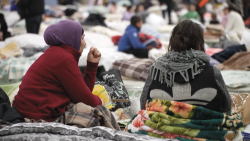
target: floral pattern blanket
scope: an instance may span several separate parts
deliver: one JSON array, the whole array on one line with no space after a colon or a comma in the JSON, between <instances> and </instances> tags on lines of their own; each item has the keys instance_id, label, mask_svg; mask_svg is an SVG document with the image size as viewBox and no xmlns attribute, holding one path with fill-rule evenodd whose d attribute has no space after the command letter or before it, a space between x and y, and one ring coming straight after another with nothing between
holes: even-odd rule
<instances>
[{"instance_id":1,"label":"floral pattern blanket","mask_svg":"<svg viewBox=\"0 0 250 141\"><path fill-rule=\"evenodd\" d=\"M131 133L142 134L149 135L155 137L173 139L177 139L182 141L199 140L206 141L216 140L225 141L232 140L238 135L239 129L243 124L240 116L236 113L231 112L227 113L221 113L200 107L179 102L165 100L155 99L151 99L146 102L146 110L139 111L137 115L130 121L125 130Z\"/></svg>"}]
</instances>

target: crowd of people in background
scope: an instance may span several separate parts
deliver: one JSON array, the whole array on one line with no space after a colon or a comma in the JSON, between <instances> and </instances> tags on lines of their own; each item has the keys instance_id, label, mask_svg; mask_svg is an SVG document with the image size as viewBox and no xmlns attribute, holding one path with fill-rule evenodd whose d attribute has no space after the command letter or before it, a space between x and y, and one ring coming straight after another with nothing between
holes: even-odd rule
<instances>
[{"instance_id":1,"label":"crowd of people in background","mask_svg":"<svg viewBox=\"0 0 250 141\"><path fill-rule=\"evenodd\" d=\"M205 24L204 14L207 12L206 3L212 3L214 8L219 5L228 4L224 6L222 19L218 21L218 13L211 11L211 17L210 24L221 24L225 29L225 33L231 40L238 41L240 40L244 31L245 27L250 25L250 1L246 0L183 0L181 4L176 0L158 0L159 6L162 13L162 17L170 24L175 24L172 19L172 14L173 12L177 13L179 20L180 21L187 19L193 19ZM42 16L45 10L44 7L45 3L44 0L28 1L30 0L13 0L11 4L11 11L17 11L20 15L21 19L25 19L26 25L27 33L31 33L38 34L39 32L40 25L42 21ZM148 14L147 9L154 5L153 4L152 1L148 0L143 1L135 0L130 0L130 5L124 3L123 6L117 6L117 1L99 0L88 1L94 5L102 5L108 7L110 14L123 13L123 17L122 20L126 21L130 21L132 17L137 16L141 19L144 24L145 18ZM0 40L3 40L8 37L11 36L5 23L3 14L0 18L1 25ZM58 0L58 3L64 5L72 5L77 0ZM181 7L185 7L189 10L183 15L178 15L180 11ZM138 32L141 29L137 27ZM140 45L134 48L140 47Z\"/></svg>"}]
</instances>

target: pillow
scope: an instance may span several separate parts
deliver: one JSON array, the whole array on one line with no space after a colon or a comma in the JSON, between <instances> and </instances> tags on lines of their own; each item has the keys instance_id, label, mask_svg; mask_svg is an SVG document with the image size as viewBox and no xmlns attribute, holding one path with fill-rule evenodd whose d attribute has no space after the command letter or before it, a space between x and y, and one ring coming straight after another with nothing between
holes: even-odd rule
<instances>
[{"instance_id":1,"label":"pillow","mask_svg":"<svg viewBox=\"0 0 250 141\"><path fill-rule=\"evenodd\" d=\"M167 25L166 21L160 16L156 14L152 13L150 13L148 17L146 19L146 23L152 26L153 27L157 28L161 26Z\"/></svg>"},{"instance_id":2,"label":"pillow","mask_svg":"<svg viewBox=\"0 0 250 141\"><path fill-rule=\"evenodd\" d=\"M164 25L157 28L157 30L161 33L171 33L173 29L175 26L176 25Z\"/></svg>"},{"instance_id":3,"label":"pillow","mask_svg":"<svg viewBox=\"0 0 250 141\"><path fill-rule=\"evenodd\" d=\"M106 35L110 37L112 37L117 35L121 35L123 34L119 32L102 26L95 26L91 28L88 30L94 32Z\"/></svg>"},{"instance_id":4,"label":"pillow","mask_svg":"<svg viewBox=\"0 0 250 141\"><path fill-rule=\"evenodd\" d=\"M8 37L5 41L6 44L11 44L9 43L14 42L19 46L17 47L23 48L21 47L30 48L43 48L47 45L44 40L43 36L34 34L23 34L21 35L16 36L9 38Z\"/></svg>"},{"instance_id":5,"label":"pillow","mask_svg":"<svg viewBox=\"0 0 250 141\"><path fill-rule=\"evenodd\" d=\"M116 21L112 21L114 22L106 22L106 23L108 27L117 31L121 33L124 33L126 28L130 25L130 22L128 21L118 21L120 22Z\"/></svg>"},{"instance_id":6,"label":"pillow","mask_svg":"<svg viewBox=\"0 0 250 141\"><path fill-rule=\"evenodd\" d=\"M112 68L120 70L121 74L121 75L125 76L139 80L141 80L145 81L147 79L148 75L148 71L149 67L153 64L154 60L152 59L143 59L136 58L132 59L124 61L117 61L114 63L113 64Z\"/></svg>"}]
</instances>

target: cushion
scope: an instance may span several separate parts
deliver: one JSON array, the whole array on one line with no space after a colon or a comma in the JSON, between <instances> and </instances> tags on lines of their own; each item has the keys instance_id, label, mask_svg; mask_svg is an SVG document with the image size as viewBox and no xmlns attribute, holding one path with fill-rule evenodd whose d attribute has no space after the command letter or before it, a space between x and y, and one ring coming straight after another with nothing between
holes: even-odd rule
<instances>
[{"instance_id":1,"label":"cushion","mask_svg":"<svg viewBox=\"0 0 250 141\"><path fill-rule=\"evenodd\" d=\"M162 18L162 17L156 14L152 13L150 13L148 17L146 19L146 23L156 28L160 27L161 26L167 25L166 20Z\"/></svg>"},{"instance_id":2,"label":"cushion","mask_svg":"<svg viewBox=\"0 0 250 141\"><path fill-rule=\"evenodd\" d=\"M147 79L148 75L148 71L149 67L153 64L154 61L151 59L143 59L136 58L125 61L117 61L114 63L113 64L112 68L120 70L121 74L121 75L133 78L138 80L142 80L145 81Z\"/></svg>"},{"instance_id":3,"label":"cushion","mask_svg":"<svg viewBox=\"0 0 250 141\"><path fill-rule=\"evenodd\" d=\"M9 38L8 37L5 41L6 44L10 44L10 43L14 42L19 46L17 47L23 48L21 47L30 48L43 48L47 45L44 40L43 36L38 35L34 34L24 34L16 36Z\"/></svg>"},{"instance_id":4,"label":"cushion","mask_svg":"<svg viewBox=\"0 0 250 141\"><path fill-rule=\"evenodd\" d=\"M89 29L89 31L90 31L102 34L106 35L110 37L118 35L122 35L123 34L119 32L102 26L95 26Z\"/></svg>"}]
</instances>

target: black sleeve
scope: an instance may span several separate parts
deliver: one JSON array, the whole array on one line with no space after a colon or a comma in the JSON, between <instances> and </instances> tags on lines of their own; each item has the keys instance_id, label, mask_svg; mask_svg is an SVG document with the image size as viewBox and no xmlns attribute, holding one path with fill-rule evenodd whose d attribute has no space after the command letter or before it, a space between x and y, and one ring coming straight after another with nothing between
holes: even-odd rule
<instances>
[{"instance_id":1,"label":"black sleeve","mask_svg":"<svg viewBox=\"0 0 250 141\"><path fill-rule=\"evenodd\" d=\"M8 31L8 27L5 20L4 16L1 12L0 15L0 23L1 27L0 25L0 31L3 31L1 32L6 33Z\"/></svg>"},{"instance_id":2,"label":"black sleeve","mask_svg":"<svg viewBox=\"0 0 250 141\"><path fill-rule=\"evenodd\" d=\"M29 0L19 0L16 5L16 6L20 8L24 8L27 7L27 6L29 2Z\"/></svg>"},{"instance_id":3,"label":"black sleeve","mask_svg":"<svg viewBox=\"0 0 250 141\"><path fill-rule=\"evenodd\" d=\"M220 112L227 112L231 111L231 99L230 94L229 94L224 81L222 76L219 70L218 69L214 67L214 73L216 82L219 89L219 91L222 95L222 99L221 102L222 108L221 106L222 111Z\"/></svg>"},{"instance_id":4,"label":"black sleeve","mask_svg":"<svg viewBox=\"0 0 250 141\"><path fill-rule=\"evenodd\" d=\"M144 86L140 99L141 109L145 109L145 106L146 102L149 98L150 89L149 89L152 82L153 81L152 76L154 74L150 74L152 73L152 67L150 67L148 72L149 74Z\"/></svg>"}]
</instances>

